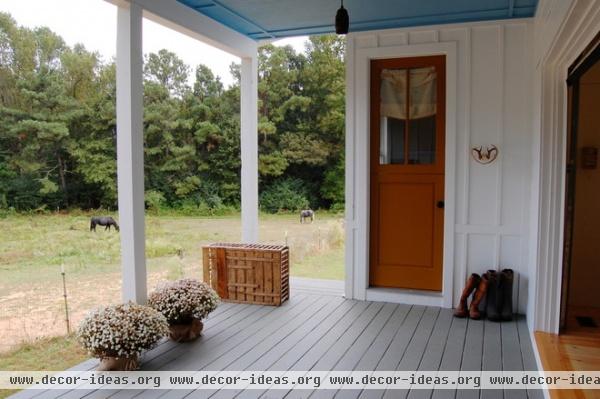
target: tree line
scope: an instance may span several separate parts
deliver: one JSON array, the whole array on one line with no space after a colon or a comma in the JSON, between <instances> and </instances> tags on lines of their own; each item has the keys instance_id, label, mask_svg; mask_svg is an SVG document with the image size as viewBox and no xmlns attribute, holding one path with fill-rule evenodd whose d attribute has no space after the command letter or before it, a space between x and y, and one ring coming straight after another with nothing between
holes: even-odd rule
<instances>
[{"instance_id":1,"label":"tree line","mask_svg":"<svg viewBox=\"0 0 600 399\"><path fill-rule=\"evenodd\" d=\"M78 208L87 209L102 208L115 209L117 205L116 163L115 60L105 61L96 53L88 51L82 45L68 46L61 37L47 28L30 29L19 25L9 14L0 13L0 209L28 210ZM258 125L260 207L268 212L306 208L342 208L344 198L344 40L333 35L309 37L301 54L290 46L280 47L269 44L259 48ZM173 52L162 50L144 57L144 133L146 206L153 209L174 208L197 212L215 212L240 208L240 64L229 66L235 83L228 87L204 64L192 69Z\"/></svg>"}]
</instances>

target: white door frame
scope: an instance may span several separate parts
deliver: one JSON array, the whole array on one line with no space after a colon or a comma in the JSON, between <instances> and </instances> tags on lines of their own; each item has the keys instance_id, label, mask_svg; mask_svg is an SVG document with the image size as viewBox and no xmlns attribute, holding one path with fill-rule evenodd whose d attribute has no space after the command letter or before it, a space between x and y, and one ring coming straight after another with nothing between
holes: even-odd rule
<instances>
[{"instance_id":1,"label":"white door frame","mask_svg":"<svg viewBox=\"0 0 600 399\"><path fill-rule=\"evenodd\" d=\"M538 76L541 80L539 90L541 90L540 118L539 133L539 151L540 157L537 170L538 197L532 199L533 209L537 209L537 219L533 225L537 237L530 242L537 242L537 257L533 257L535 264L535 289L531 291L535 297L528 310L530 328L557 334L559 331L561 290L563 266L564 215L566 170L567 100L567 87L566 82L569 67L598 33L600 22L600 1L575 0L572 5L553 44L538 66Z\"/></svg>"},{"instance_id":2,"label":"white door frame","mask_svg":"<svg viewBox=\"0 0 600 399\"><path fill-rule=\"evenodd\" d=\"M453 297L455 204L456 118L457 86L458 75L457 64L457 43L453 42L355 49L352 37L348 43L347 53L354 52L354 57L348 57L347 69L346 142L346 223L346 297L354 299L410 303L452 308ZM370 173L370 60L376 59L427 56L432 55L446 55L446 111L444 227L443 272L443 286L441 294L415 290L375 288L369 286L369 251Z\"/></svg>"}]
</instances>

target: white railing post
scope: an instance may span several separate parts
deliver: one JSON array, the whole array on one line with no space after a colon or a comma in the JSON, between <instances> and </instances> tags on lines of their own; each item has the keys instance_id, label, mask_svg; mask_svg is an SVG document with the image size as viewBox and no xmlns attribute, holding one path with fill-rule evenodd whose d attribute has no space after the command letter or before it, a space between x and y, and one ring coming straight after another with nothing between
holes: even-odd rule
<instances>
[{"instance_id":1,"label":"white railing post","mask_svg":"<svg viewBox=\"0 0 600 399\"><path fill-rule=\"evenodd\" d=\"M142 37L142 8L135 2L118 6L117 27L117 151L118 187L118 200L121 243L122 283L122 298L123 302L132 301L145 304L147 297L146 267L145 256L144 195L143 107L143 60Z\"/></svg>"},{"instance_id":2,"label":"white railing post","mask_svg":"<svg viewBox=\"0 0 600 399\"><path fill-rule=\"evenodd\" d=\"M242 241L246 243L254 243L258 241L258 135L257 131L258 115L258 72L257 55L242 59L241 76L241 194L242 228Z\"/></svg>"}]
</instances>

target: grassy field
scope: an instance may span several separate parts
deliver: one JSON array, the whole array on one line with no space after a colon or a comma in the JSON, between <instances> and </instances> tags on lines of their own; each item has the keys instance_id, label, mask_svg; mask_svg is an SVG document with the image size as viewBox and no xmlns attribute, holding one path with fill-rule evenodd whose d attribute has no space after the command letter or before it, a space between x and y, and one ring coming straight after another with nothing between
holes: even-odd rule
<instances>
[{"instance_id":1,"label":"grassy field","mask_svg":"<svg viewBox=\"0 0 600 399\"><path fill-rule=\"evenodd\" d=\"M90 308L120 301L120 242L118 233L101 229L94 233L89 231L89 215L58 215L12 216L0 220L0 353L6 353L19 344L34 342L39 339L66 334L61 265L65 268L72 329ZM151 290L161 280L183 277L202 277L201 245L217 241L240 241L240 216L210 218L147 216L146 221L146 251L148 262L148 285ZM286 243L286 238L291 252L291 275L324 279L343 279L343 252L344 228L341 216L319 214L313 224L300 224L296 215L261 215L260 228L261 243Z\"/></svg>"},{"instance_id":2,"label":"grassy field","mask_svg":"<svg viewBox=\"0 0 600 399\"><path fill-rule=\"evenodd\" d=\"M5 371L46 370L65 370L87 359L87 354L80 346L72 335L68 336L40 339L33 343L21 345L18 349L13 350L0 356L0 370ZM15 393L15 390L4 390L0 389L0 398L5 398Z\"/></svg>"}]
</instances>

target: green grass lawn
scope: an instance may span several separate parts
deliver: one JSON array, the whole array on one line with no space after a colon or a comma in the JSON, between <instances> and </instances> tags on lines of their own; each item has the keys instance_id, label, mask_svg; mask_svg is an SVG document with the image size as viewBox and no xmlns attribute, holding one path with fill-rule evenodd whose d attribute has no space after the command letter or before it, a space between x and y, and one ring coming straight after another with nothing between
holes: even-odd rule
<instances>
[{"instance_id":1,"label":"green grass lawn","mask_svg":"<svg viewBox=\"0 0 600 399\"><path fill-rule=\"evenodd\" d=\"M89 309L120 301L120 244L119 233L98 228L96 233L89 231L89 215L56 215L11 216L0 220L0 355L23 343L31 343L38 339L66 334L61 268L64 264L66 275L71 327L75 328L78 322ZM146 249L148 269L148 285L151 290L161 280L183 277L202 278L201 246L216 241L239 241L241 229L240 216L226 217L200 217L146 216ZM300 224L297 215L262 215L260 223L260 241L268 243L285 243L287 238L291 256L291 275L323 279L343 279L344 229L342 216L318 214L314 224Z\"/></svg>"},{"instance_id":2,"label":"green grass lawn","mask_svg":"<svg viewBox=\"0 0 600 399\"><path fill-rule=\"evenodd\" d=\"M65 370L83 361L88 357L86 353L79 345L73 336L65 336L39 340L31 344L23 344L19 348L3 354L0 358L0 370L5 371L46 370ZM5 398L15 393L15 390L0 390L0 398Z\"/></svg>"}]
</instances>

